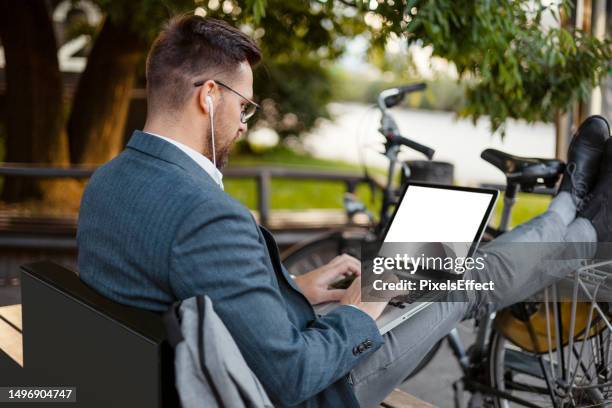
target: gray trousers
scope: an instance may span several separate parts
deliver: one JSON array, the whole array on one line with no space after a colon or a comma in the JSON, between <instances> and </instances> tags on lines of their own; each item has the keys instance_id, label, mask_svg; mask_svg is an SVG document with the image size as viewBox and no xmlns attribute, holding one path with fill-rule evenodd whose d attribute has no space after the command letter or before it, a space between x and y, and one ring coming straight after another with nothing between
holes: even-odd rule
<instances>
[{"instance_id":1,"label":"gray trousers","mask_svg":"<svg viewBox=\"0 0 612 408\"><path fill-rule=\"evenodd\" d=\"M489 313L522 300L548 286L561 276L579 267L578 261L569 261L553 274L543 269L543 263L533 261L546 258L553 259L562 255L557 252L567 246L561 245L513 245L517 243L542 243L563 242L586 243L568 246L574 252L565 258L592 258L594 246L586 244L596 242L596 232L588 220L580 218L574 220L575 207L558 212L550 210L483 246L474 256L483 256L485 260L484 270L466 272L466 279L474 279L481 282L494 281L496 291L483 291L473 292L468 296L469 300L461 302L437 301L383 336L386 344L352 370L350 374L355 393L362 407L376 407L408 376L430 349L462 320Z\"/></svg>"}]
</instances>

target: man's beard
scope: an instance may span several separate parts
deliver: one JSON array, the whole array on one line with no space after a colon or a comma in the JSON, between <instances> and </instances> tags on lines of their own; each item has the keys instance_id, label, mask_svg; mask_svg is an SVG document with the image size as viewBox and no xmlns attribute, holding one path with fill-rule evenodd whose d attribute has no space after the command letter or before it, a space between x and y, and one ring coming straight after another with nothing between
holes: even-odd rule
<instances>
[{"instance_id":1,"label":"man's beard","mask_svg":"<svg viewBox=\"0 0 612 408\"><path fill-rule=\"evenodd\" d=\"M210 130L207 132L208 150L208 154L204 154L209 158L211 162L216 165L216 168L220 170L224 168L227 164L229 160L229 155L233 144L235 139L232 139L227 145L223 146L217 144L220 139L222 140L226 138L218 137L224 133L222 133L224 129L217 130L215 125L215 155L213 156L212 147L212 138ZM215 159L213 162L213 158Z\"/></svg>"},{"instance_id":2,"label":"man's beard","mask_svg":"<svg viewBox=\"0 0 612 408\"><path fill-rule=\"evenodd\" d=\"M229 143L229 144L223 147L216 150L216 165L217 169L221 170L222 169L228 164L230 151L231 151L232 143Z\"/></svg>"}]
</instances>

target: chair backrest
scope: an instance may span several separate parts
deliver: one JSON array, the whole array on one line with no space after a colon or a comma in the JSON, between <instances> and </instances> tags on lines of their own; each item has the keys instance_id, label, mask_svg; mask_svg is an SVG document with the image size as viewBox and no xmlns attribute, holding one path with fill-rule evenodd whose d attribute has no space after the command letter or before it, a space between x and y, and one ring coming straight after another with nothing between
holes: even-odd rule
<instances>
[{"instance_id":1,"label":"chair backrest","mask_svg":"<svg viewBox=\"0 0 612 408\"><path fill-rule=\"evenodd\" d=\"M76 273L51 262L37 262L22 266L22 300L24 359L24 367L30 378L35 379L37 385L76 386L77 406L96 407L158 407L179 406L174 381L173 356L172 350L166 340L166 332L160 315L113 302L97 293L80 281Z\"/></svg>"}]
</instances>

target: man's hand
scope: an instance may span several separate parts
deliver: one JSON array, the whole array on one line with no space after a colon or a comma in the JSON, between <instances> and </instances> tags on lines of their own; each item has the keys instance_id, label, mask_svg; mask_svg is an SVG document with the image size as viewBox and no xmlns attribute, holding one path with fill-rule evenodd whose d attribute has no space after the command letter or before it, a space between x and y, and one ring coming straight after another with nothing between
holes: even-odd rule
<instances>
[{"instance_id":1,"label":"man's hand","mask_svg":"<svg viewBox=\"0 0 612 408\"><path fill-rule=\"evenodd\" d=\"M387 305L387 301L375 302L361 302L361 264L359 260L347 254L343 254L335 258L329 263L305 274L296 277L295 281L311 304L315 305L320 303L332 301L339 301L341 304L352 305L357 307L376 320ZM348 289L329 289L330 284L352 275L356 277Z\"/></svg>"},{"instance_id":2,"label":"man's hand","mask_svg":"<svg viewBox=\"0 0 612 408\"><path fill-rule=\"evenodd\" d=\"M295 280L303 293L312 305L332 301L340 301L349 289L329 289L330 285L351 275L359 277L361 273L361 264L359 260L347 254L343 254L334 258L331 262L305 274L297 276Z\"/></svg>"},{"instance_id":3,"label":"man's hand","mask_svg":"<svg viewBox=\"0 0 612 408\"><path fill-rule=\"evenodd\" d=\"M381 300L380 302L361 302L361 277L357 277L352 283L340 301L340 303L348 305L354 305L363 311L375 320L380 316L387 305L388 301Z\"/></svg>"}]
</instances>

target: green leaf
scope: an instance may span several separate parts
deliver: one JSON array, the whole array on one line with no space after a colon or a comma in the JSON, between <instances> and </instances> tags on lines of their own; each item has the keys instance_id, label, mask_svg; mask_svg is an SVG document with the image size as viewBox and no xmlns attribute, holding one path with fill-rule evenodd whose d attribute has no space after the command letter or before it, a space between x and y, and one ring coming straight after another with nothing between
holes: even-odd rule
<instances>
[{"instance_id":1,"label":"green leaf","mask_svg":"<svg viewBox=\"0 0 612 408\"><path fill-rule=\"evenodd\" d=\"M247 0L247 8L251 9L255 23L259 24L262 18L266 16L265 10L267 2L267 0Z\"/></svg>"}]
</instances>

